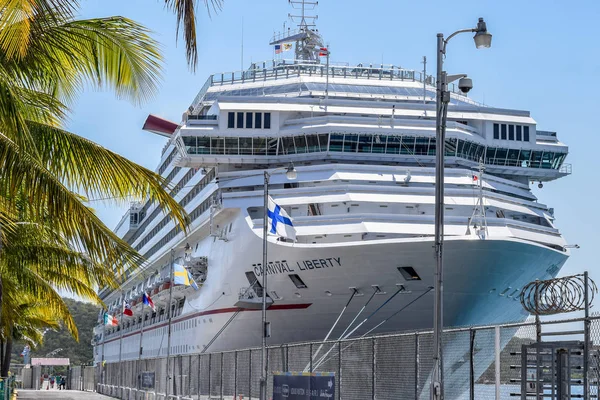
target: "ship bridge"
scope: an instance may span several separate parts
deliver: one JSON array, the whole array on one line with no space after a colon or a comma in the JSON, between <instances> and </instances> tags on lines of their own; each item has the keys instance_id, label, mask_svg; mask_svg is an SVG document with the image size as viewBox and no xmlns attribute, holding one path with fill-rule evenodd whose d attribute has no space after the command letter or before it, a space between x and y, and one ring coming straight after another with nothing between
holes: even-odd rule
<instances>
[{"instance_id":1,"label":"ship bridge","mask_svg":"<svg viewBox=\"0 0 600 400\"><path fill-rule=\"evenodd\" d=\"M288 62L280 60L254 65L249 70L239 73L217 74L210 77L186 113L171 139L176 146L177 164L182 167L212 167L252 169L270 164L327 162L332 161L404 165L434 166L436 153L434 79L419 72L392 66L329 66L304 62ZM559 141L556 133L540 130L528 111L498 108L482 105L459 93L453 93L448 115L445 149L447 166L474 168L482 161L488 173L520 181L550 181L571 173L570 165L564 163L569 148Z\"/></svg>"}]
</instances>

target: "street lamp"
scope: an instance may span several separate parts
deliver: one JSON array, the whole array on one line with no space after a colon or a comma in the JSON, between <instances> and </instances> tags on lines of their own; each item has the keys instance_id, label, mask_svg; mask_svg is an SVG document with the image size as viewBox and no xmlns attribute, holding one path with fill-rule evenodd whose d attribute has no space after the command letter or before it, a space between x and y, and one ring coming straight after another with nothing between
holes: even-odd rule
<instances>
[{"instance_id":1,"label":"street lamp","mask_svg":"<svg viewBox=\"0 0 600 400\"><path fill-rule=\"evenodd\" d=\"M442 306L443 288L443 257L444 225L444 167L445 129L448 103L450 102L450 94L447 84L460 78L459 85L460 90L466 93L472 88L472 81L463 74L449 76L443 69L443 59L446 53L446 46L449 40L460 33L475 32L474 41L477 48L490 48L492 35L488 33L486 25L483 18L479 18L476 28L458 30L445 39L443 34L437 33L437 69L436 112L436 169L435 192L435 245L436 263L434 285L435 289L434 304L434 362L431 383L431 400L443 400L442 332L443 328L443 310Z\"/></svg>"},{"instance_id":2,"label":"street lamp","mask_svg":"<svg viewBox=\"0 0 600 400\"><path fill-rule=\"evenodd\" d=\"M266 386L268 373L267 368L267 360L266 343L267 339L270 335L270 329L266 314L267 306L267 267L268 221L268 187L270 178L273 173L280 170L286 170L286 176L288 180L295 180L297 177L297 172L291 161L287 167L279 168L270 171L264 170L264 208L263 231L263 247L262 270L262 350L261 369L260 392L260 400L266 400L267 388Z\"/></svg>"}]
</instances>

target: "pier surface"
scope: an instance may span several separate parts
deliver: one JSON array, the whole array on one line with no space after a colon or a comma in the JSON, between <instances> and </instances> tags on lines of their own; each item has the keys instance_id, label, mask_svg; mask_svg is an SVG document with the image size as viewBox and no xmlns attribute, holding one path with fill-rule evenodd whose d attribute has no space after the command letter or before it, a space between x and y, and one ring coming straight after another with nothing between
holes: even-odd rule
<instances>
[{"instance_id":1,"label":"pier surface","mask_svg":"<svg viewBox=\"0 0 600 400\"><path fill-rule=\"evenodd\" d=\"M66 390L29 390L19 389L17 399L19 400L24 399L28 400L39 399L74 400L110 400L111 398L103 395L91 392L87 392Z\"/></svg>"}]
</instances>

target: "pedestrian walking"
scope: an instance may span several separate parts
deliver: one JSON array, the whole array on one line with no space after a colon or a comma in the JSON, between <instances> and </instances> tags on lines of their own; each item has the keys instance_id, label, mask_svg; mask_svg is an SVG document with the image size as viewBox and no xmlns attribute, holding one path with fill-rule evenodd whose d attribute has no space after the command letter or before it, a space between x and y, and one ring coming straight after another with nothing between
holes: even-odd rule
<instances>
[{"instance_id":1,"label":"pedestrian walking","mask_svg":"<svg viewBox=\"0 0 600 400\"><path fill-rule=\"evenodd\" d=\"M60 379L59 389L64 390L66 389L66 380L65 376L61 376Z\"/></svg>"}]
</instances>

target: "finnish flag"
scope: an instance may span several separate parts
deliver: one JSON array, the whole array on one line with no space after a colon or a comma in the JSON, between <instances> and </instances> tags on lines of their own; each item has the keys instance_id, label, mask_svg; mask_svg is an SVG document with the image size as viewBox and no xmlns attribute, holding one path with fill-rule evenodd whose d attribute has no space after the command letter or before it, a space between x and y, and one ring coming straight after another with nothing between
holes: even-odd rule
<instances>
[{"instance_id":1,"label":"finnish flag","mask_svg":"<svg viewBox=\"0 0 600 400\"><path fill-rule=\"evenodd\" d=\"M269 195L268 202L268 233L274 235L296 241L296 231L290 218L286 211L274 202L272 198Z\"/></svg>"}]
</instances>

